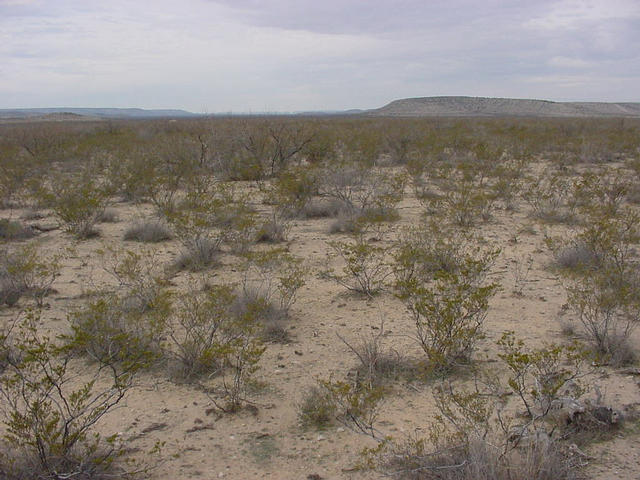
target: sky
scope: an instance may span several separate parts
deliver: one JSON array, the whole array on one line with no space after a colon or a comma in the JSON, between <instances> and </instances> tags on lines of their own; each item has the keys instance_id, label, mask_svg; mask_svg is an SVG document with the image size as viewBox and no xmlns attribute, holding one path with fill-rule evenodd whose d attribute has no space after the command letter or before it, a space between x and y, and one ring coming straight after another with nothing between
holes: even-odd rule
<instances>
[{"instance_id":1,"label":"sky","mask_svg":"<svg viewBox=\"0 0 640 480\"><path fill-rule=\"evenodd\" d=\"M216 0L0 0L0 108L59 107L111 107L178 108L201 113L253 113L376 108L398 98L450 95L544 99L558 101L640 101L640 0Z\"/></svg>"}]
</instances>

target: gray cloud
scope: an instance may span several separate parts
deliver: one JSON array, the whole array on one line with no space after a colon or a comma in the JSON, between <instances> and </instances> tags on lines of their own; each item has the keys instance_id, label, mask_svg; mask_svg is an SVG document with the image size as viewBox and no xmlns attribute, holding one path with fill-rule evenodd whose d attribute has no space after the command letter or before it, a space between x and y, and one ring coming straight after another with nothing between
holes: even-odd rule
<instances>
[{"instance_id":1,"label":"gray cloud","mask_svg":"<svg viewBox=\"0 0 640 480\"><path fill-rule=\"evenodd\" d=\"M640 77L640 4L635 0L456 1L310 0L199 0L111 1L65 0L0 0L0 107L64 105L73 106L109 106L180 107L198 111L240 111L330 109L379 106L395 98L434 95L507 96L564 100L638 101Z\"/></svg>"}]
</instances>

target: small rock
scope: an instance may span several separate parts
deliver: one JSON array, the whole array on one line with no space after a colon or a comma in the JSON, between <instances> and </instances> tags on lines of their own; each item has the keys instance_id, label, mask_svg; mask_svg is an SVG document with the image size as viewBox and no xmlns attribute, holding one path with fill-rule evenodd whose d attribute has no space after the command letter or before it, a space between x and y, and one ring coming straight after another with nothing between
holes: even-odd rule
<instances>
[{"instance_id":1,"label":"small rock","mask_svg":"<svg viewBox=\"0 0 640 480\"><path fill-rule=\"evenodd\" d=\"M299 356L302 356L303 354L303 352L296 350L295 349L294 353Z\"/></svg>"}]
</instances>

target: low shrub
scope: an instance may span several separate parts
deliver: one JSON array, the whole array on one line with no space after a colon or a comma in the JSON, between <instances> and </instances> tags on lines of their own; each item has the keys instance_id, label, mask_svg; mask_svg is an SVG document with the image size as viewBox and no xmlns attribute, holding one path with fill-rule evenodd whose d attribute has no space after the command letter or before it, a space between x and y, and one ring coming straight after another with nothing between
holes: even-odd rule
<instances>
[{"instance_id":1,"label":"low shrub","mask_svg":"<svg viewBox=\"0 0 640 480\"><path fill-rule=\"evenodd\" d=\"M342 269L342 274L337 274L332 270L327 271L327 276L349 290L371 297L380 292L386 285L385 281L393 273L388 260L389 248L367 242L362 235L358 235L347 242L329 242L329 246L333 249L334 255L342 259L345 264Z\"/></svg>"},{"instance_id":2,"label":"low shrub","mask_svg":"<svg viewBox=\"0 0 640 480\"><path fill-rule=\"evenodd\" d=\"M119 217L118 213L115 209L111 208L105 208L99 215L97 218L97 223L115 223L119 221Z\"/></svg>"},{"instance_id":3,"label":"low shrub","mask_svg":"<svg viewBox=\"0 0 640 480\"><path fill-rule=\"evenodd\" d=\"M487 439L476 439L463 444L445 444L436 449L430 450L427 442L421 439L409 439L401 443L391 443L379 453L379 468L388 475L392 475L396 478L411 480L572 480L580 478L578 474L579 462L573 458L569 449L563 448L557 442L547 441L542 437L523 448L510 450L505 453L494 445Z\"/></svg>"},{"instance_id":4,"label":"low shrub","mask_svg":"<svg viewBox=\"0 0 640 480\"><path fill-rule=\"evenodd\" d=\"M5 240L19 240L28 239L34 237L35 233L33 229L28 227L23 226L20 222L12 220L6 219L0 219L0 239Z\"/></svg>"},{"instance_id":5,"label":"low shrub","mask_svg":"<svg viewBox=\"0 0 640 480\"><path fill-rule=\"evenodd\" d=\"M109 192L107 186L100 183L96 174L87 169L79 175L71 176L59 175L52 178L51 183L43 185L40 195L40 200L51 209L62 224L65 230L80 239L86 239L99 234L95 227L109 203Z\"/></svg>"},{"instance_id":6,"label":"low shrub","mask_svg":"<svg viewBox=\"0 0 640 480\"><path fill-rule=\"evenodd\" d=\"M19 360L10 360L0 382L0 397L4 398L0 407L5 418L6 434L3 439L3 453L0 457L0 471L4 478L15 480L30 478L75 478L79 479L126 478L129 474L120 461L126 450L118 441L116 435L104 437L95 432L94 426L101 418L110 413L121 403L132 386L134 370L120 368L111 364L100 363L80 377L69 369L72 351L55 343L39 332L39 314L31 311L19 325L20 332L16 337L16 347L22 354Z\"/></svg>"},{"instance_id":7,"label":"low shrub","mask_svg":"<svg viewBox=\"0 0 640 480\"><path fill-rule=\"evenodd\" d=\"M172 239L172 233L168 225L163 220L145 220L141 219L134 222L124 233L124 240L155 243Z\"/></svg>"},{"instance_id":8,"label":"low shrub","mask_svg":"<svg viewBox=\"0 0 640 480\"><path fill-rule=\"evenodd\" d=\"M213 376L218 373L224 368L223 364L226 336L230 332L225 332L231 320L234 297L231 287L225 286L213 286L202 292L192 291L186 295L181 296L174 315L174 325L168 333L170 344L169 355L175 359L177 366L175 372L179 377L188 381L204 375Z\"/></svg>"},{"instance_id":9,"label":"low shrub","mask_svg":"<svg viewBox=\"0 0 640 480\"><path fill-rule=\"evenodd\" d=\"M337 408L336 404L326 390L318 386L314 386L306 393L298 407L298 419L303 428L309 428L322 429L326 428L334 422Z\"/></svg>"},{"instance_id":10,"label":"low shrub","mask_svg":"<svg viewBox=\"0 0 640 480\"><path fill-rule=\"evenodd\" d=\"M153 366L163 357L161 346L168 324L171 307L167 294L161 295L143 310L139 305L130 303L130 298L119 298L118 296L105 294L70 313L69 318L72 333L67 338L67 344L74 352L84 355L93 360L105 363L117 363L131 367L146 368Z\"/></svg>"},{"instance_id":11,"label":"low shrub","mask_svg":"<svg viewBox=\"0 0 640 480\"><path fill-rule=\"evenodd\" d=\"M453 273L439 273L436 277L434 283L429 285L414 284L409 286L404 297L407 307L413 318L416 328L416 339L426 355L429 366L436 371L445 373L462 364L468 363L478 341L483 336L482 327L487 314L489 300L497 290L497 284L480 284L475 281L474 275L468 275L464 271Z\"/></svg>"},{"instance_id":12,"label":"low shrub","mask_svg":"<svg viewBox=\"0 0 640 480\"><path fill-rule=\"evenodd\" d=\"M35 244L26 244L14 249L0 249L0 305L5 304L9 306L15 305L23 296L28 295L35 301L38 306L42 306L44 299L52 290L52 286L60 271L59 256L47 258L42 255Z\"/></svg>"},{"instance_id":13,"label":"low shrub","mask_svg":"<svg viewBox=\"0 0 640 480\"><path fill-rule=\"evenodd\" d=\"M320 198L314 197L304 205L297 215L301 218L311 219L316 218L332 218L338 216L340 212L344 210L344 205L340 200L332 198Z\"/></svg>"},{"instance_id":14,"label":"low shrub","mask_svg":"<svg viewBox=\"0 0 640 480\"><path fill-rule=\"evenodd\" d=\"M258 230L257 235L257 242L268 243L280 243L286 241L291 227L290 223L282 216L275 212L266 220Z\"/></svg>"},{"instance_id":15,"label":"low shrub","mask_svg":"<svg viewBox=\"0 0 640 480\"><path fill-rule=\"evenodd\" d=\"M285 343L290 339L285 326L290 314L290 310L296 300L298 290L306 284L306 273L301 260L282 249L273 249L260 252L253 252L246 255L245 262L242 266L243 274L242 282L232 308L237 315L243 315L249 312L253 312L262 326L262 336L264 340Z\"/></svg>"},{"instance_id":16,"label":"low shrub","mask_svg":"<svg viewBox=\"0 0 640 480\"><path fill-rule=\"evenodd\" d=\"M637 280L622 278L616 273L607 270L578 278L567 286L568 304L576 315L584 333L596 352L600 357L599 361L603 363L610 363L618 366L627 362L631 362L637 357L630 341L631 334L640 322L640 288L637 284Z\"/></svg>"}]
</instances>

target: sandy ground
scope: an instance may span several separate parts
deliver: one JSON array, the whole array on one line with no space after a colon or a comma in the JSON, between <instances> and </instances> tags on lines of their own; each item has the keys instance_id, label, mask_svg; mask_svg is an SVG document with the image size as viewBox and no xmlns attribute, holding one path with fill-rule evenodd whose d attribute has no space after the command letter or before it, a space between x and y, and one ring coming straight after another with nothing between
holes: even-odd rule
<instances>
[{"instance_id":1,"label":"sandy ground","mask_svg":"<svg viewBox=\"0 0 640 480\"><path fill-rule=\"evenodd\" d=\"M358 364L355 357L337 335L352 343L376 329L383 319L386 332L385 345L414 356L421 355L411 336L414 326L402 302L387 291L370 300L348 294L343 287L318 275L327 266L328 240L343 237L327 234L330 220L294 220L288 243L291 253L303 258L312 272L298 296L288 328L293 340L291 344L269 344L257 374L261 386L251 397L259 408L221 416L211 412L212 403L204 393L195 387L173 383L161 372L143 374L124 402L100 423L99 430L106 433L118 432L133 450L133 458L145 459L145 453L157 442L163 442L160 461L152 461L151 479L216 478L243 479L253 478L292 479L361 479L384 478L379 472L355 470L362 448L376 444L372 439L338 425L323 431L303 430L299 424L297 405L318 379L342 378ZM522 201L513 213L498 209L491 221L478 227L484 240L503 249L490 274L503 288L492 300L485 326L486 338L480 342L476 357L481 362L497 354L495 343L504 330L513 330L531 347L562 340L559 319L566 296L559 278L547 268L551 256L543 241L545 227L551 234L567 233L565 226L544 227L528 218L528 207ZM167 263L180 252L175 241L148 246L121 240L133 217L151 215L151 205L114 204L120 221L100 225L101 237L77 243L59 229L39 235L38 240L48 252L61 252L73 246L73 253L67 254L61 276L54 285L57 292L48 298L43 320L50 329L65 331L67 311L83 302L78 297L93 285L109 282L94 253L108 244L134 249L151 248L158 250L160 258ZM430 385L418 382L407 384L398 381L384 401L378 425L380 430L397 438L426 431L435 412ZM592 459L584 474L598 480L640 478L640 433L623 431L612 440L591 445L586 449ZM621 410L640 402L639 376L618 374L615 370L597 367L592 382L600 386L608 404ZM407 196L400 206L402 220L393 226L391 234L418 218L422 208L407 187ZM234 278L235 256L223 255L222 265L203 274L215 282ZM529 255L534 260L520 296L513 295L515 262L523 263ZM6 320L18 310L5 308L0 313ZM172 282L179 286L188 274L180 273ZM20 211L1 211L0 216L20 216ZM52 217L30 223L53 223ZM256 207L264 208L256 198Z\"/></svg>"}]
</instances>

